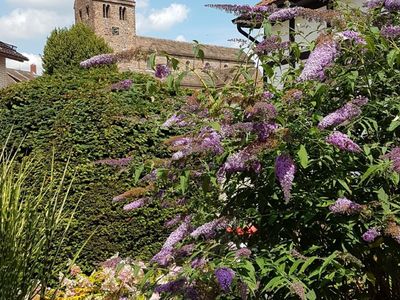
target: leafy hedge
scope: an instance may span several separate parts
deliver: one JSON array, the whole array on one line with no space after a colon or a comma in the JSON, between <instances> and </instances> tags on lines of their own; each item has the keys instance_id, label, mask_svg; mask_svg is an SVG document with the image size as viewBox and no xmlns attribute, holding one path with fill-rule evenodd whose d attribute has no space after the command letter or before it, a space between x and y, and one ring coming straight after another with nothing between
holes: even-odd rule
<instances>
[{"instance_id":1,"label":"leafy hedge","mask_svg":"<svg viewBox=\"0 0 400 300\"><path fill-rule=\"evenodd\" d=\"M126 169L135 169L150 157L156 156L161 158L167 155L166 149L162 144L167 132L159 131L160 123L180 105L179 97L171 98L168 92L150 77L131 73L119 73L108 67L94 70L75 72L63 75L45 76L28 83L17 85L3 91L0 95L0 139L4 141L12 128L12 139L16 144L21 142L21 150L28 155L34 155L43 160L43 169L35 171L41 175L48 165L54 148L55 163L61 171L66 161L70 159L71 169L76 171L73 187L69 201L69 207L73 208L81 197L69 239L58 261L65 262L66 257L72 257L76 251L94 231L94 235L82 253L80 263L84 266L93 266L118 252L123 256L145 258L157 251L168 232L164 227L164 222L177 211L173 209L160 210L156 204L138 212L126 213L121 211L121 205L111 203L112 198L132 186L134 180L130 174L123 169L93 163L94 161L109 158L118 158L133 157L132 163ZM110 91L110 85L123 79L131 79L135 82L130 90L116 93ZM151 85L152 95L146 92ZM67 176L73 178L73 172Z\"/></svg>"}]
</instances>

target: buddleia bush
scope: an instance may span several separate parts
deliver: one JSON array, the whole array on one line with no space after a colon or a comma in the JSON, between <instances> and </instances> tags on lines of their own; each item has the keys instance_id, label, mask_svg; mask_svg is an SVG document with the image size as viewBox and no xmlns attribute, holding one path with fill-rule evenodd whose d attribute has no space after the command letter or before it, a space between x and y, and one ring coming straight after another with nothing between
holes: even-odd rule
<instances>
[{"instance_id":1,"label":"buddleia bush","mask_svg":"<svg viewBox=\"0 0 400 300\"><path fill-rule=\"evenodd\" d=\"M166 122L165 126L185 126L190 133L165 141L173 153L171 159L165 161L139 181L143 187L150 183L155 196L137 199L125 208L139 210L153 203L185 207L187 212L177 216L168 223L175 228L151 263L157 271L179 266L175 281L157 283L153 288L166 298L229 299L396 299L400 297L399 266L400 243L399 206L400 98L398 84L400 77L400 7L397 1L369 1L365 10L336 7L335 11L318 11L301 8L286 8L219 5L215 7L239 14L250 23L263 20L262 43L249 46L257 56L268 80L263 89L253 81L240 83L220 90L210 89L195 97L191 97L181 111ZM272 33L272 23L287 21L295 16L321 22L317 39L302 43L286 42ZM311 50L309 58L303 61L300 52ZM281 69L281 62L290 63ZM329 21L330 27L321 26Z\"/></svg>"}]
</instances>

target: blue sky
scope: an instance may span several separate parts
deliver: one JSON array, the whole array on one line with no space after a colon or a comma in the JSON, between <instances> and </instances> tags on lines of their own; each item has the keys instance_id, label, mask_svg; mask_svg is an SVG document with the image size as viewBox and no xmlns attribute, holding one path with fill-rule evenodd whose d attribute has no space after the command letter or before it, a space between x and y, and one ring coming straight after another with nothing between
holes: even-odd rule
<instances>
[{"instance_id":1,"label":"blue sky","mask_svg":"<svg viewBox=\"0 0 400 300\"><path fill-rule=\"evenodd\" d=\"M137 30L139 35L190 41L195 39L203 43L222 45L226 46L233 45L227 40L240 36L231 20L234 16L222 11L205 7L205 5L214 2L199 0L184 1L180 0L171 1L165 0L137 0ZM40 57L47 37L54 27L63 27L72 25L74 21L73 14L73 0L0 0L0 40L17 46L19 51L24 53L31 59L31 63L40 64ZM243 4L255 4L258 0L242 0L238 1L227 0L216 3ZM17 68L26 69L29 64L21 65L9 61L8 66Z\"/></svg>"}]
</instances>

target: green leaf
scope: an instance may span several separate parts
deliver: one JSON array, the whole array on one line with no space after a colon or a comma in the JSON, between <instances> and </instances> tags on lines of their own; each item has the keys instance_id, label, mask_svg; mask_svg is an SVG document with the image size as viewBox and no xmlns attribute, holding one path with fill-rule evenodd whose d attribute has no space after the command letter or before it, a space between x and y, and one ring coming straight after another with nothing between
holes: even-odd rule
<instances>
[{"instance_id":1,"label":"green leaf","mask_svg":"<svg viewBox=\"0 0 400 300\"><path fill-rule=\"evenodd\" d=\"M319 257L314 256L307 259L307 260L302 266L299 272L300 274L304 273L308 266L309 266Z\"/></svg>"},{"instance_id":2,"label":"green leaf","mask_svg":"<svg viewBox=\"0 0 400 300\"><path fill-rule=\"evenodd\" d=\"M352 194L352 192L350 188L346 182L344 180L338 179L338 181L346 190L349 194Z\"/></svg>"},{"instance_id":3,"label":"green leaf","mask_svg":"<svg viewBox=\"0 0 400 300\"><path fill-rule=\"evenodd\" d=\"M154 69L156 62L156 56L157 54L155 53L153 53L149 55L148 60L148 65L153 69Z\"/></svg>"},{"instance_id":4,"label":"green leaf","mask_svg":"<svg viewBox=\"0 0 400 300\"><path fill-rule=\"evenodd\" d=\"M140 176L142 173L144 169L144 165L139 166L137 169L135 169L134 182L136 185L139 180Z\"/></svg>"},{"instance_id":5,"label":"green leaf","mask_svg":"<svg viewBox=\"0 0 400 300\"><path fill-rule=\"evenodd\" d=\"M304 145L302 145L301 144L300 149L297 153L300 160L301 165L305 170L308 167L309 163L309 157L306 149Z\"/></svg>"}]
</instances>

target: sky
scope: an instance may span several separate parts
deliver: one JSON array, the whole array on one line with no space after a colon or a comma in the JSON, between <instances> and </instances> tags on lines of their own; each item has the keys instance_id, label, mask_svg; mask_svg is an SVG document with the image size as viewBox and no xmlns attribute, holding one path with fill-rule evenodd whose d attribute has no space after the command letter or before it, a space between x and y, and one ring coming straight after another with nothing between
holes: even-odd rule
<instances>
[{"instance_id":1,"label":"sky","mask_svg":"<svg viewBox=\"0 0 400 300\"><path fill-rule=\"evenodd\" d=\"M138 35L185 41L197 40L201 43L228 46L233 46L229 39L242 37L231 22L234 16L223 11L205 7L206 4L255 4L258 0L222 0L218 2L199 0L186 1L182 0L136 0L136 11L137 31ZM74 15L73 10L74 0L0 0L0 41L12 44L18 47L18 51L28 57L30 61L22 64L14 61L7 60L7 66L18 69L29 70L29 65L33 63L38 65L41 73L41 56L46 39L54 28L69 27L74 23Z\"/></svg>"}]
</instances>

